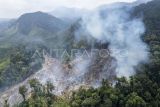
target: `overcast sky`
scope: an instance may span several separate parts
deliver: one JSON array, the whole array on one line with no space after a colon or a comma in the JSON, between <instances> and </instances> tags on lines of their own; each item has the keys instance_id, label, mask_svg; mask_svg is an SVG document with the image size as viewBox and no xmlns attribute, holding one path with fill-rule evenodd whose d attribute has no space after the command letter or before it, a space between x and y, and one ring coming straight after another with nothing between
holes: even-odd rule
<instances>
[{"instance_id":1,"label":"overcast sky","mask_svg":"<svg viewBox=\"0 0 160 107\"><path fill-rule=\"evenodd\" d=\"M28 12L41 11L53 11L55 8L60 7L73 7L80 8L91 9L95 8L100 5L105 4L116 2L132 2L137 0L0 0L0 18L12 18L17 17L24 13Z\"/></svg>"}]
</instances>

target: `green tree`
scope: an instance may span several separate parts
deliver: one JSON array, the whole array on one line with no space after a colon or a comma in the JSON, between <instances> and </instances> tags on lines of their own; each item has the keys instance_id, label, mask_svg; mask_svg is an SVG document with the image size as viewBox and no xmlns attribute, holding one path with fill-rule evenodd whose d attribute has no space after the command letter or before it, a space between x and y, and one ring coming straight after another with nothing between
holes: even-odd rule
<instances>
[{"instance_id":1,"label":"green tree","mask_svg":"<svg viewBox=\"0 0 160 107\"><path fill-rule=\"evenodd\" d=\"M19 87L19 92L22 96L24 101L26 101L25 94L27 91L27 89L24 85Z\"/></svg>"},{"instance_id":2,"label":"green tree","mask_svg":"<svg viewBox=\"0 0 160 107\"><path fill-rule=\"evenodd\" d=\"M51 93L54 89L55 88L51 82L49 81L48 80L46 85L47 87L47 94L51 94Z\"/></svg>"},{"instance_id":3,"label":"green tree","mask_svg":"<svg viewBox=\"0 0 160 107\"><path fill-rule=\"evenodd\" d=\"M135 93L134 92L129 95L128 96L125 107L146 107L146 104L144 100L139 96Z\"/></svg>"}]
</instances>

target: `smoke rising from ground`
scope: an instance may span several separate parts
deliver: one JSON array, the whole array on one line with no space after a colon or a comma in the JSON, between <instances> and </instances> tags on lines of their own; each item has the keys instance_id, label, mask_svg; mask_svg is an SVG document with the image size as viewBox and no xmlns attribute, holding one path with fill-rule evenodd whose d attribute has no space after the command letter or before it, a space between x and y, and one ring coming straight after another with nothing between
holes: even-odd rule
<instances>
[{"instance_id":1,"label":"smoke rising from ground","mask_svg":"<svg viewBox=\"0 0 160 107\"><path fill-rule=\"evenodd\" d=\"M86 29L86 33L87 32L98 41L104 43L108 42L109 44L109 48L111 52L111 56L113 56L117 61L117 67L116 71L118 77L124 76L128 77L134 74L134 67L140 63L146 61L147 59L147 47L145 43L141 40L141 36L143 35L145 31L145 27L143 22L141 18L135 18L131 19L130 16L131 10L132 12L132 7L119 5L113 6L106 7L102 7L86 15L82 18L82 25L83 29Z\"/></svg>"}]
</instances>

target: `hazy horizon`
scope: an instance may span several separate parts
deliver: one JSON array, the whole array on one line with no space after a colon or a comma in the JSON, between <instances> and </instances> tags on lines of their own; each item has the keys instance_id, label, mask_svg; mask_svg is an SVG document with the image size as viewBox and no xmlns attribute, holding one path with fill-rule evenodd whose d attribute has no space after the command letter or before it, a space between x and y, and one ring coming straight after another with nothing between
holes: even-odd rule
<instances>
[{"instance_id":1,"label":"hazy horizon","mask_svg":"<svg viewBox=\"0 0 160 107\"><path fill-rule=\"evenodd\" d=\"M100 0L82 0L58 0L60 1L54 0L44 0L46 1L40 0L16 0L16 2L13 0L0 0L0 18L16 18L25 13L33 12L37 11L41 11L46 12L52 11L57 8L60 7L78 8L81 9L93 9L101 5L113 3L118 2L133 2L138 0Z\"/></svg>"}]
</instances>

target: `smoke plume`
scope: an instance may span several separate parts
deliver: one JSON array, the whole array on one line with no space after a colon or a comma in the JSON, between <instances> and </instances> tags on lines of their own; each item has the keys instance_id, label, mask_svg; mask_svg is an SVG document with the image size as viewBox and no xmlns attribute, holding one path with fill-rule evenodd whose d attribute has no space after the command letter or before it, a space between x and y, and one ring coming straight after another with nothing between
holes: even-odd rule
<instances>
[{"instance_id":1,"label":"smoke plume","mask_svg":"<svg viewBox=\"0 0 160 107\"><path fill-rule=\"evenodd\" d=\"M113 5L106 7L103 6L95 11L93 11L86 15L82 18L82 26L86 31L87 32L98 41L104 43L109 43L109 48L111 52L111 56L113 56L117 61L117 69L116 67L117 76L119 77L123 76L128 77L134 74L134 67L140 63L146 61L147 59L147 47L145 43L141 40L141 36L143 35L145 31L145 27L143 22L141 18L130 18L130 14L132 11L132 6L121 5L115 4L117 5Z\"/></svg>"}]
</instances>

